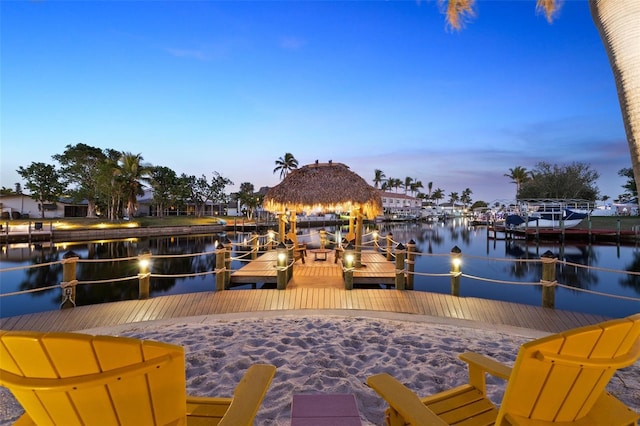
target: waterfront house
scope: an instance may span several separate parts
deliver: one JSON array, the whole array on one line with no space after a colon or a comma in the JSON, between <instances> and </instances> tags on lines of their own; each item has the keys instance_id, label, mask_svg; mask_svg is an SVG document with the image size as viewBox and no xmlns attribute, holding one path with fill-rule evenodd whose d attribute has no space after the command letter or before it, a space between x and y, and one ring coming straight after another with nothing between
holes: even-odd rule
<instances>
[{"instance_id":1,"label":"waterfront house","mask_svg":"<svg viewBox=\"0 0 640 426\"><path fill-rule=\"evenodd\" d=\"M403 193L395 193L381 190L380 193L382 201L383 210L385 214L398 214L419 216L422 208L422 201L419 199Z\"/></svg>"},{"instance_id":2,"label":"waterfront house","mask_svg":"<svg viewBox=\"0 0 640 426\"><path fill-rule=\"evenodd\" d=\"M62 198L53 203L41 203L35 200L28 195L24 194L11 194L9 195L0 195L0 207L2 220L28 218L43 218L42 213L44 209L44 218L86 217L88 207L86 201L79 203L73 203L70 199Z\"/></svg>"}]
</instances>

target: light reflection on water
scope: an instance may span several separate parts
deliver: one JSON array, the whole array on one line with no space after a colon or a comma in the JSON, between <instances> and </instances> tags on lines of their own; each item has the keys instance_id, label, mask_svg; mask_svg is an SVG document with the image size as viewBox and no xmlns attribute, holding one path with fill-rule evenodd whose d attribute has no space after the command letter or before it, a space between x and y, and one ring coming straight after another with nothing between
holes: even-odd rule
<instances>
[{"instance_id":1,"label":"light reflection on water","mask_svg":"<svg viewBox=\"0 0 640 426\"><path fill-rule=\"evenodd\" d=\"M443 274L450 271L449 251L455 246L461 249L463 257L462 273L493 280L538 283L541 277L541 263L517 261L513 259L539 259L544 252L551 251L559 260L606 269L640 272L640 248L635 246L558 244L537 244L533 242L497 240L487 238L486 228L469 226L463 220L454 220L447 223L405 223L376 225L382 238L391 233L393 241L405 244L411 240L415 242L417 253L415 267L417 273ZM152 273L169 275L211 271L215 269L215 244L228 238L235 243L244 243L252 234L231 233L220 235L162 237L109 241L68 243L61 245L19 245L3 249L0 269L58 261L69 251L73 251L82 259L98 259L134 257L144 250L150 250L153 255L170 254L206 253L199 256L153 259ZM561 264L557 267L556 278L559 283L582 289L640 299L640 277ZM629 315L640 311L640 302L599 296L571 289L556 288L556 308L616 317ZM459 295L541 305L541 287L537 285L499 284L462 277ZM57 285L62 281L62 265L0 273L0 288L3 293ZM60 308L61 298L58 288L29 294L0 298L0 316L5 317ZM138 287L136 279L118 283L77 286L76 302L80 305L138 298ZM195 277L177 278L152 278L151 296L208 291L215 289L215 274ZM77 279L83 281L135 276L138 271L138 261L134 260L78 264ZM415 290L445 293L450 293L450 278L416 275L414 285ZM318 229L301 227L298 239L313 246L319 244ZM239 269L243 263L234 260L232 269ZM330 236L336 234L336 228L326 227ZM370 232L374 226L368 226L366 232ZM381 237L380 246L386 245Z\"/></svg>"}]
</instances>

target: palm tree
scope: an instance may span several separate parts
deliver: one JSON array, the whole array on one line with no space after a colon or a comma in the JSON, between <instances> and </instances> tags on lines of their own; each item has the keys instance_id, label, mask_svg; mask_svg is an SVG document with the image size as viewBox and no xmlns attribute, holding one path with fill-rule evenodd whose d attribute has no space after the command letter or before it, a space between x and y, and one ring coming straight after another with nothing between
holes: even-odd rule
<instances>
[{"instance_id":1,"label":"palm tree","mask_svg":"<svg viewBox=\"0 0 640 426\"><path fill-rule=\"evenodd\" d=\"M373 180L375 189L376 188L378 188L380 184L384 181L386 176L382 170L376 169L374 171L374 178Z\"/></svg>"},{"instance_id":2,"label":"palm tree","mask_svg":"<svg viewBox=\"0 0 640 426\"><path fill-rule=\"evenodd\" d=\"M285 153L284 157L280 157L279 159L275 161L276 166L273 171L273 173L280 172L280 178L281 180L288 175L291 170L297 169L298 165L298 160L290 153Z\"/></svg>"},{"instance_id":3,"label":"palm tree","mask_svg":"<svg viewBox=\"0 0 640 426\"><path fill-rule=\"evenodd\" d=\"M432 199L436 201L436 202L437 207L439 205L439 201L445 197L445 194L443 189L437 188L438 189L434 190L431 196Z\"/></svg>"},{"instance_id":4,"label":"palm tree","mask_svg":"<svg viewBox=\"0 0 640 426\"><path fill-rule=\"evenodd\" d=\"M526 168L519 166L514 167L516 168L510 168L508 174L504 174L504 176L509 178L512 182L516 184L517 189L516 194L516 198L520 191L522 184L529 180L529 173Z\"/></svg>"},{"instance_id":5,"label":"palm tree","mask_svg":"<svg viewBox=\"0 0 640 426\"><path fill-rule=\"evenodd\" d=\"M125 151L119 159L117 172L123 184L124 197L126 204L127 217L132 217L137 207L137 196L144 194L143 188L144 182L149 180L151 169L150 165L143 163L143 157L139 154L133 154Z\"/></svg>"},{"instance_id":6,"label":"palm tree","mask_svg":"<svg viewBox=\"0 0 640 426\"><path fill-rule=\"evenodd\" d=\"M638 55L638 33L640 29L640 0L589 0L589 6L592 18L598 30L609 59L610 64L616 84L622 116L630 152L634 178L635 182L640 183L640 96L638 96L638 87L640 87L640 55ZM455 29L461 29L465 19L474 15L474 0L448 0L446 14L448 24ZM563 0L537 0L537 10L543 10L550 23L559 9ZM441 4L446 0L440 0Z\"/></svg>"},{"instance_id":7,"label":"palm tree","mask_svg":"<svg viewBox=\"0 0 640 426\"><path fill-rule=\"evenodd\" d=\"M398 178L388 178L387 181L387 188L390 189L395 189L396 194L397 193L399 188L402 186L402 180Z\"/></svg>"},{"instance_id":8,"label":"palm tree","mask_svg":"<svg viewBox=\"0 0 640 426\"><path fill-rule=\"evenodd\" d=\"M415 194L420 191L418 190L424 188L424 187L420 180L414 180L410 187L411 189L411 193L414 194Z\"/></svg>"},{"instance_id":9,"label":"palm tree","mask_svg":"<svg viewBox=\"0 0 640 426\"><path fill-rule=\"evenodd\" d=\"M427 183L428 195L428 199L430 199L432 194L433 184L433 182L431 181Z\"/></svg>"},{"instance_id":10,"label":"palm tree","mask_svg":"<svg viewBox=\"0 0 640 426\"><path fill-rule=\"evenodd\" d=\"M407 194L407 192L411 187L412 181L413 183L413 178L409 177L405 177L404 184L403 182L404 193Z\"/></svg>"}]
</instances>

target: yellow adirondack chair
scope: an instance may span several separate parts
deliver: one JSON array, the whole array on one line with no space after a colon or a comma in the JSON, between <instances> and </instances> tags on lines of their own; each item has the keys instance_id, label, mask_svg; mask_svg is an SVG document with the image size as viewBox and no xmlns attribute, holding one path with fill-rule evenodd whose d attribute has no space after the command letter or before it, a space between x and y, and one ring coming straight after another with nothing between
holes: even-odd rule
<instances>
[{"instance_id":1,"label":"yellow adirondack chair","mask_svg":"<svg viewBox=\"0 0 640 426\"><path fill-rule=\"evenodd\" d=\"M605 387L617 369L632 365L640 356L640 313L626 318L608 321L597 325L583 327L535 340L522 345L512 368L476 353L464 353L458 357L469 364L469 383L422 399L390 375L383 373L369 377L367 383L390 404L385 417L388 425L412 425L416 426L461 424L470 425L601 425L636 425L640 416L606 391ZM506 380L507 384L500 407L496 408L486 395L485 381L487 373Z\"/></svg>"},{"instance_id":2,"label":"yellow adirondack chair","mask_svg":"<svg viewBox=\"0 0 640 426\"><path fill-rule=\"evenodd\" d=\"M252 424L276 370L272 365L261 364L251 365L236 387L232 398L188 397L186 391L184 348L165 343L128 338L67 333L14 332L0 331L0 385L9 388L26 412L15 424L20 425L187 425L208 425L235 426Z\"/></svg>"}]
</instances>

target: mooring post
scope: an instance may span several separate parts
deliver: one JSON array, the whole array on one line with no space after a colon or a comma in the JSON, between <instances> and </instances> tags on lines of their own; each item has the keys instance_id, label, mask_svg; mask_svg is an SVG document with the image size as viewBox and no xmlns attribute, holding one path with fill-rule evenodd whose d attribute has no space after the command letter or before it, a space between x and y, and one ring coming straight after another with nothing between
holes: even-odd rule
<instances>
[{"instance_id":1,"label":"mooring post","mask_svg":"<svg viewBox=\"0 0 640 426\"><path fill-rule=\"evenodd\" d=\"M138 256L139 268L139 299L148 299L150 294L150 275L151 253L148 249L144 249Z\"/></svg>"},{"instance_id":2,"label":"mooring post","mask_svg":"<svg viewBox=\"0 0 640 426\"><path fill-rule=\"evenodd\" d=\"M397 290L406 290L405 275L405 262L406 250L405 246L400 242L396 248L396 252L395 269L396 267L395 276L395 286Z\"/></svg>"},{"instance_id":3,"label":"mooring post","mask_svg":"<svg viewBox=\"0 0 640 426\"><path fill-rule=\"evenodd\" d=\"M77 277L76 272L76 267L79 257L74 251L69 251L63 255L62 261L63 267L63 274L61 286L62 290L62 301L60 307L62 309L66 309L75 307Z\"/></svg>"},{"instance_id":4,"label":"mooring post","mask_svg":"<svg viewBox=\"0 0 640 426\"><path fill-rule=\"evenodd\" d=\"M621 242L620 241L621 231L621 223L620 219L617 219L616 224L616 233L617 243Z\"/></svg>"},{"instance_id":5,"label":"mooring post","mask_svg":"<svg viewBox=\"0 0 640 426\"><path fill-rule=\"evenodd\" d=\"M268 233L268 237L267 250L271 250L275 248L276 246L275 233L273 230L269 229L267 235Z\"/></svg>"},{"instance_id":6,"label":"mooring post","mask_svg":"<svg viewBox=\"0 0 640 426\"><path fill-rule=\"evenodd\" d=\"M556 267L557 257L549 250L541 255L542 267L542 276L541 280L542 288L542 303L543 307L551 308L555 308L555 290L557 282L556 281Z\"/></svg>"},{"instance_id":7,"label":"mooring post","mask_svg":"<svg viewBox=\"0 0 640 426\"><path fill-rule=\"evenodd\" d=\"M461 261L461 251L458 246L454 246L450 251L451 259L451 272L450 270L451 278L451 294L454 296L459 296L460 292L460 279L461 273L460 269Z\"/></svg>"},{"instance_id":8,"label":"mooring post","mask_svg":"<svg viewBox=\"0 0 640 426\"><path fill-rule=\"evenodd\" d=\"M231 241L227 238L225 241L225 250L224 254L225 264L224 279L224 283L225 289L231 288L230 287L231 263L231 256L233 245Z\"/></svg>"},{"instance_id":9,"label":"mooring post","mask_svg":"<svg viewBox=\"0 0 640 426\"><path fill-rule=\"evenodd\" d=\"M407 266L406 289L409 290L414 290L414 283L415 261L415 250L416 244L414 240L410 240L407 244Z\"/></svg>"},{"instance_id":10,"label":"mooring post","mask_svg":"<svg viewBox=\"0 0 640 426\"><path fill-rule=\"evenodd\" d=\"M379 246L379 240L378 242L379 235L377 230L374 230L372 234L373 238L375 252L379 252L380 247Z\"/></svg>"},{"instance_id":11,"label":"mooring post","mask_svg":"<svg viewBox=\"0 0 640 426\"><path fill-rule=\"evenodd\" d=\"M327 239L326 235L326 231L325 229L321 229L319 232L320 243L320 247L321 249L325 249Z\"/></svg>"},{"instance_id":12,"label":"mooring post","mask_svg":"<svg viewBox=\"0 0 640 426\"><path fill-rule=\"evenodd\" d=\"M345 290L353 290L353 277L355 261L354 248L352 244L348 243L344 249L344 252L342 258L345 286Z\"/></svg>"},{"instance_id":13,"label":"mooring post","mask_svg":"<svg viewBox=\"0 0 640 426\"><path fill-rule=\"evenodd\" d=\"M215 269L216 283L216 291L220 291L225 290L226 286L225 285L225 248L222 243L218 243L215 253L216 265Z\"/></svg>"},{"instance_id":14,"label":"mooring post","mask_svg":"<svg viewBox=\"0 0 640 426\"><path fill-rule=\"evenodd\" d=\"M252 235L253 241L252 239L252 244L253 244L251 257L253 261L254 260L256 259L259 251L259 237L257 233L253 233Z\"/></svg>"},{"instance_id":15,"label":"mooring post","mask_svg":"<svg viewBox=\"0 0 640 426\"><path fill-rule=\"evenodd\" d=\"M277 290L285 290L288 282L287 277L288 261L287 248L283 242L278 244L276 249L277 255L276 253L277 260L276 264L277 272Z\"/></svg>"},{"instance_id":16,"label":"mooring post","mask_svg":"<svg viewBox=\"0 0 640 426\"><path fill-rule=\"evenodd\" d=\"M392 245L393 235L394 234L390 233L386 236L386 257L388 261L392 260Z\"/></svg>"}]
</instances>

